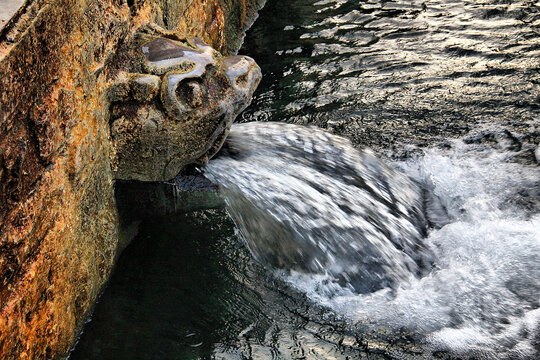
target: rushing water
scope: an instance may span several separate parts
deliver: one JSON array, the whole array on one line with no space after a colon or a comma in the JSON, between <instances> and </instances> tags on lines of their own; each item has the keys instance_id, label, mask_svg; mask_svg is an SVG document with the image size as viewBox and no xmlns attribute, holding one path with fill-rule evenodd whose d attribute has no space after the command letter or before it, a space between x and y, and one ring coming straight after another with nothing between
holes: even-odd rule
<instances>
[{"instance_id":1,"label":"rushing water","mask_svg":"<svg viewBox=\"0 0 540 360\"><path fill-rule=\"evenodd\" d=\"M216 183L222 185L229 211L247 242L249 248L257 259L272 266L321 273L330 272L358 291L369 292L391 286L425 270L432 258L421 241L426 229L423 191L404 176L379 160L371 151L354 149L345 139L318 129L280 123L247 123L233 126L222 156L206 166L206 174Z\"/></svg>"},{"instance_id":2,"label":"rushing water","mask_svg":"<svg viewBox=\"0 0 540 360\"><path fill-rule=\"evenodd\" d=\"M425 335L424 341L437 350L448 350L454 353L487 357L533 357L537 355L540 326L540 207L540 169L506 162L510 154L454 140L451 150L427 150L424 155L394 164L416 181L418 187L407 181L403 175L384 165L368 152L355 150L343 139L315 129L276 123L250 123L233 126L225 153L207 167L207 174L223 187L229 211L239 228L248 246L260 261L285 268L279 275L318 303L331 308L350 319L396 330L403 329ZM419 210L436 216L427 238L421 239L422 224L415 215ZM414 264L423 258L423 273Z\"/></svg>"},{"instance_id":3,"label":"rushing water","mask_svg":"<svg viewBox=\"0 0 540 360\"><path fill-rule=\"evenodd\" d=\"M148 190L133 184L118 184L117 196L123 219L140 231L119 261L119 266L71 358L76 359L352 359L425 358L536 359L540 352L540 74L539 5L533 1L445 1L270 0L246 38L242 52L256 59L265 74L251 107L242 116L241 121L270 121L319 126L326 131L275 124L236 125L222 155L210 163L208 173L221 184L231 218L221 209L183 213L187 209L222 206L212 191L172 198L173 188L167 184ZM346 141L330 133L346 136L357 150ZM183 189L192 176L180 180ZM361 146L374 148L376 156Z\"/></svg>"},{"instance_id":4,"label":"rushing water","mask_svg":"<svg viewBox=\"0 0 540 360\"><path fill-rule=\"evenodd\" d=\"M381 154L400 160L393 164L432 194L446 214L434 220L444 227L430 229L424 244L434 253L434 267L430 274L404 283L401 287L360 295L336 281L332 275L307 275L301 272L282 275L295 287L301 290L317 303L331 308L350 319L393 328L407 328L427 335L423 341L438 349L446 349L461 356L506 357L536 357L539 351L540 247L540 173L536 164L540 161L539 138L540 114L540 10L537 3L526 1L394 1L300 0L293 3L276 0L269 3L246 41L245 50L257 59L264 59L262 66L265 76L253 105L243 116L244 120L280 121L316 125L346 136L355 144L371 146ZM276 182L275 175L267 178L266 182Z\"/></svg>"}]
</instances>

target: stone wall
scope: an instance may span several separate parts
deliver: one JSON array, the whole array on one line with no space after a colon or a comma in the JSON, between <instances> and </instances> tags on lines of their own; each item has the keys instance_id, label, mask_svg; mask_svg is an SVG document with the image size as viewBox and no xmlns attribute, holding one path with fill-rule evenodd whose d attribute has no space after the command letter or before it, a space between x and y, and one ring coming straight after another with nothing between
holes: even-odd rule
<instances>
[{"instance_id":1,"label":"stone wall","mask_svg":"<svg viewBox=\"0 0 540 360\"><path fill-rule=\"evenodd\" d=\"M110 83L108 66L117 48L140 27L150 22L194 36L199 36L227 55L234 52L240 44L243 31L255 17L258 0L78 0L29 0L0 31L0 359L55 359L66 355L110 273L122 243L118 236L118 215L114 202L114 184L110 167L109 118L106 91Z\"/></svg>"}]
</instances>

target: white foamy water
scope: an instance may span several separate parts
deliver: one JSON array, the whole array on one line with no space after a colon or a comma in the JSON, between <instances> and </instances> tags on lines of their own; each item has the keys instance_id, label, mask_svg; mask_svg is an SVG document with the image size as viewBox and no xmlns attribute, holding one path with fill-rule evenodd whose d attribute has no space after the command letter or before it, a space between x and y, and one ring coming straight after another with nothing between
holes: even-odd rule
<instances>
[{"instance_id":1,"label":"white foamy water","mask_svg":"<svg viewBox=\"0 0 540 360\"><path fill-rule=\"evenodd\" d=\"M529 359L538 356L540 334L540 167L520 165L509 161L512 154L503 150L455 140L447 150L430 149L422 156L388 166L367 150L357 150L345 139L317 129L278 123L251 123L233 126L224 154L207 166L207 175L221 186L231 215L248 247L260 262L284 269L277 274L317 303L330 308L364 328L383 330L404 330L421 337L428 347L468 357ZM422 211L432 224L425 237L421 236L423 220Z\"/></svg>"},{"instance_id":2,"label":"white foamy water","mask_svg":"<svg viewBox=\"0 0 540 360\"><path fill-rule=\"evenodd\" d=\"M448 213L446 224L439 229L430 231L426 241L436 255L436 268L426 276L402 284L395 290L385 289L369 294L358 295L339 285L328 276L303 274L295 272L285 276L286 280L305 293L313 300L336 311L355 321L393 329L405 328L415 333L426 334L425 342L437 349L489 359L496 358L537 358L540 338L540 216L533 203L538 200L538 187L540 183L540 169L536 166L525 166L507 162L508 155L490 150L479 151L460 142L455 142L450 150L428 150L423 157L394 165L427 187L440 198ZM526 201L533 204L525 207Z\"/></svg>"}]
</instances>

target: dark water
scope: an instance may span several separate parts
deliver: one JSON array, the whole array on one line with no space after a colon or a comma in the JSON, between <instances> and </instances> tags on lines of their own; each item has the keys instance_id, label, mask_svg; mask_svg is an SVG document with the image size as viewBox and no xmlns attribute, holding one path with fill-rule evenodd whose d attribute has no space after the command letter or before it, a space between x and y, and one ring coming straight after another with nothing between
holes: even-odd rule
<instances>
[{"instance_id":1,"label":"dark water","mask_svg":"<svg viewBox=\"0 0 540 360\"><path fill-rule=\"evenodd\" d=\"M417 350L408 337L393 339L391 344L386 344L387 338L381 334L357 336L355 329L330 311L310 303L304 296L277 279L255 262L236 234L234 225L223 209L205 210L154 216L151 208L139 226L139 233L122 255L110 282L70 359L266 359L292 359L363 358L369 353L374 360L392 352L414 354Z\"/></svg>"},{"instance_id":2,"label":"dark water","mask_svg":"<svg viewBox=\"0 0 540 360\"><path fill-rule=\"evenodd\" d=\"M205 358L213 352L215 344L227 342L259 316L260 296L250 288L254 279L253 265L247 260L249 256L234 236L234 226L222 210L209 210L185 214L179 213L147 218L140 225L137 237L121 256L116 270L106 290L71 359L192 359Z\"/></svg>"},{"instance_id":3,"label":"dark water","mask_svg":"<svg viewBox=\"0 0 540 360\"><path fill-rule=\"evenodd\" d=\"M243 50L258 61L265 75L252 105L242 116L245 121L281 121L316 125L347 136L356 144L366 145L381 151L399 155L411 145L425 146L463 135L485 124L501 126L510 131L517 131L523 140L538 144L538 120L540 112L540 7L532 1L502 1L498 0L466 1L439 0L433 1L271 0L263 10L260 18L246 38Z\"/></svg>"},{"instance_id":4,"label":"dark water","mask_svg":"<svg viewBox=\"0 0 540 360\"><path fill-rule=\"evenodd\" d=\"M183 198L167 197L168 191L125 187L123 219L141 221L138 234L124 254L71 359L299 359L422 358L535 359L540 351L540 234L540 147L540 11L537 1L419 1L269 0L249 34L241 52L256 59L263 71L263 80L252 104L240 121L280 121L304 125L312 124L348 138L356 145L368 146L441 199L449 215L445 227L429 230L425 240L437 258L437 268L425 277L363 296L325 276L300 272L276 273L253 260L231 219L222 209L182 213ZM196 196L206 207L220 207L214 193L207 201ZM149 204L132 202L138 198L151 199Z\"/></svg>"}]
</instances>

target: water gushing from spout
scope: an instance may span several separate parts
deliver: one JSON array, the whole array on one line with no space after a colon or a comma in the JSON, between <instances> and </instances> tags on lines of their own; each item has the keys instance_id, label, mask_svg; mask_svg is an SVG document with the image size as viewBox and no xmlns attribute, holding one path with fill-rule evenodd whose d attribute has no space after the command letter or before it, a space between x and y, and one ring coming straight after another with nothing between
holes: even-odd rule
<instances>
[{"instance_id":1,"label":"water gushing from spout","mask_svg":"<svg viewBox=\"0 0 540 360\"><path fill-rule=\"evenodd\" d=\"M357 150L345 139L315 128L279 123L247 123L233 126L222 154L207 166L207 175L222 186L230 213L253 255L261 261L276 267L320 274L329 273L359 292L366 293L407 281L422 274L430 265L432 254L422 242L426 229L426 222L423 215L422 190L405 176L381 161L369 150Z\"/></svg>"}]
</instances>

